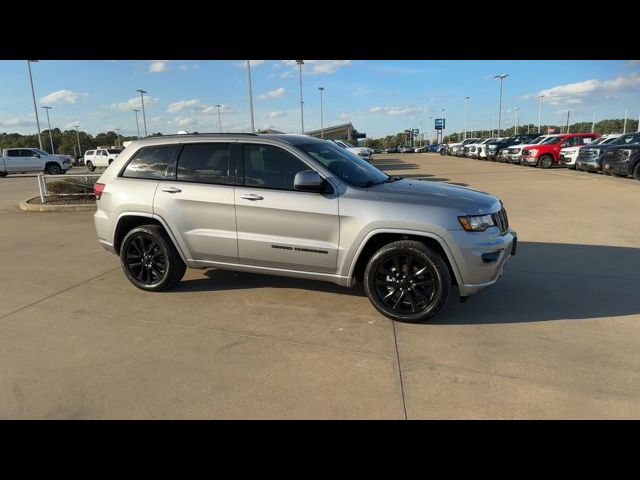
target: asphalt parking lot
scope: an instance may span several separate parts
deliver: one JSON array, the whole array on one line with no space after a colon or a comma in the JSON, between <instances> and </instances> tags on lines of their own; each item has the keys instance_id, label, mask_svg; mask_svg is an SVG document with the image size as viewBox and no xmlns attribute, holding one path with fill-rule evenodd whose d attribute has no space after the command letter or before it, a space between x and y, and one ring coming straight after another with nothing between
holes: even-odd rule
<instances>
[{"instance_id":1,"label":"asphalt parking lot","mask_svg":"<svg viewBox=\"0 0 640 480\"><path fill-rule=\"evenodd\" d=\"M378 155L373 162L389 173L423 180L456 183L499 195L519 236L518 254L510 260L499 283L460 304L455 293L435 323L412 325L392 322L374 311L361 288L343 289L332 284L232 272L190 270L176 291L146 294L132 286L121 272L118 259L97 245L91 212L37 213L19 211L18 202L38 194L34 176L0 178L0 282L0 418L92 419L115 418L390 418L640 418L640 294L640 216L637 212L640 182L560 169L545 170L430 154Z\"/></svg>"}]
</instances>

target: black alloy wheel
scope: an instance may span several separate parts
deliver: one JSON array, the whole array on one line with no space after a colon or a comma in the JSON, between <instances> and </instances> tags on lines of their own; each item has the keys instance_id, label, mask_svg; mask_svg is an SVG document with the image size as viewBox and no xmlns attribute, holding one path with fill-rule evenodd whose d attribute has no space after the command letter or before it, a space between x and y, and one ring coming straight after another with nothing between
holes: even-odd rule
<instances>
[{"instance_id":1,"label":"black alloy wheel","mask_svg":"<svg viewBox=\"0 0 640 480\"><path fill-rule=\"evenodd\" d=\"M46 172L50 175L59 175L63 172L62 171L61 167L56 163L51 163L47 168Z\"/></svg>"},{"instance_id":2,"label":"black alloy wheel","mask_svg":"<svg viewBox=\"0 0 640 480\"><path fill-rule=\"evenodd\" d=\"M439 254L419 241L401 240L384 246L371 258L365 271L365 290L374 307L384 315L395 320L414 323L425 320L436 315L446 303L450 289L451 277L447 266Z\"/></svg>"},{"instance_id":3,"label":"black alloy wheel","mask_svg":"<svg viewBox=\"0 0 640 480\"><path fill-rule=\"evenodd\" d=\"M553 160L551 156L549 155L544 155L539 159L538 164L539 168L546 169L550 168L553 164Z\"/></svg>"},{"instance_id":4,"label":"black alloy wheel","mask_svg":"<svg viewBox=\"0 0 640 480\"><path fill-rule=\"evenodd\" d=\"M132 230L125 237L120 248L121 265L128 279L138 288L150 291L161 291L173 287L184 275L186 267L172 241L161 227L154 225L146 225Z\"/></svg>"}]
</instances>

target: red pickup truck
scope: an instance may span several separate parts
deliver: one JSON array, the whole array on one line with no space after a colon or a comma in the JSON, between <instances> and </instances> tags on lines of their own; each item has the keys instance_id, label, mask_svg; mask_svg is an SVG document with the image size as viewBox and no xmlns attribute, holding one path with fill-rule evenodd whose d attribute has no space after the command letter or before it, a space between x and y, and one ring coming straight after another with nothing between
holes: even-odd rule
<instances>
[{"instance_id":1,"label":"red pickup truck","mask_svg":"<svg viewBox=\"0 0 640 480\"><path fill-rule=\"evenodd\" d=\"M521 163L532 166L536 165L541 168L550 168L554 163L559 165L560 150L563 148L585 145L601 136L597 133L577 133L575 134L564 134L554 135L547 138L539 144L526 146L522 149Z\"/></svg>"}]
</instances>

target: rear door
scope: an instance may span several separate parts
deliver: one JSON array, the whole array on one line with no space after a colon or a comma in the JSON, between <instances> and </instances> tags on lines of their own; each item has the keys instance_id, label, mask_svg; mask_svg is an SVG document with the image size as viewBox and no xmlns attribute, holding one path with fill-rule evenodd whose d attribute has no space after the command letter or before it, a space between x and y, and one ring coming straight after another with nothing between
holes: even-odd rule
<instances>
[{"instance_id":1,"label":"rear door","mask_svg":"<svg viewBox=\"0 0 640 480\"><path fill-rule=\"evenodd\" d=\"M160 182L154 198L154 213L161 216L168 224L186 254L193 260L238 263L238 252L234 198L235 170L235 142L226 142L210 142L184 143L179 146L175 159L166 179Z\"/></svg>"},{"instance_id":2,"label":"rear door","mask_svg":"<svg viewBox=\"0 0 640 480\"><path fill-rule=\"evenodd\" d=\"M5 161L6 169L8 173L21 171L20 169L21 163L23 159L21 156L21 149L10 149L6 151Z\"/></svg>"},{"instance_id":3,"label":"rear door","mask_svg":"<svg viewBox=\"0 0 640 480\"><path fill-rule=\"evenodd\" d=\"M278 146L248 143L239 145L243 170L240 183L245 183L236 187L235 194L238 240L239 263L276 268L332 274L336 272L339 237L338 197L335 193L325 194L295 191L293 183L296 172L314 169L294 153Z\"/></svg>"}]
</instances>

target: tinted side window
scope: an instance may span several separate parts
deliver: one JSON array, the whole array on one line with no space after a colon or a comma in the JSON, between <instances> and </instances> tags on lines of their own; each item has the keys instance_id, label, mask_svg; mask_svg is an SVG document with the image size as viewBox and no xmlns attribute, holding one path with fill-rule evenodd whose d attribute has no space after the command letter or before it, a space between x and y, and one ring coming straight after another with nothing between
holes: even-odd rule
<instances>
[{"instance_id":1,"label":"tinted side window","mask_svg":"<svg viewBox=\"0 0 640 480\"><path fill-rule=\"evenodd\" d=\"M20 155L20 150L8 150L7 152L7 156L10 157L19 157Z\"/></svg>"},{"instance_id":2,"label":"tinted side window","mask_svg":"<svg viewBox=\"0 0 640 480\"><path fill-rule=\"evenodd\" d=\"M227 143L206 143L204 144L185 144L183 147L177 162L177 173L176 177L177 181L196 182L218 184L229 184L234 183L234 177L230 171L231 144Z\"/></svg>"},{"instance_id":3,"label":"tinted side window","mask_svg":"<svg viewBox=\"0 0 640 480\"><path fill-rule=\"evenodd\" d=\"M22 149L20 154L21 157L32 157L34 156L34 152L31 150L26 149Z\"/></svg>"},{"instance_id":4,"label":"tinted side window","mask_svg":"<svg viewBox=\"0 0 640 480\"><path fill-rule=\"evenodd\" d=\"M248 144L244 146L244 167L245 185L250 186L275 189L293 190L294 179L296 174L301 171L310 169L306 164L289 153L280 148L267 145L252 145Z\"/></svg>"},{"instance_id":5,"label":"tinted side window","mask_svg":"<svg viewBox=\"0 0 640 480\"><path fill-rule=\"evenodd\" d=\"M94 154L94 151L87 151L85 154L85 156L90 156Z\"/></svg>"},{"instance_id":6,"label":"tinted side window","mask_svg":"<svg viewBox=\"0 0 640 480\"><path fill-rule=\"evenodd\" d=\"M166 172L176 146L174 145L164 145L162 146L153 146L143 148L137 152L132 160L130 161L122 174L123 177L131 178L154 179L160 179L164 178Z\"/></svg>"}]
</instances>

